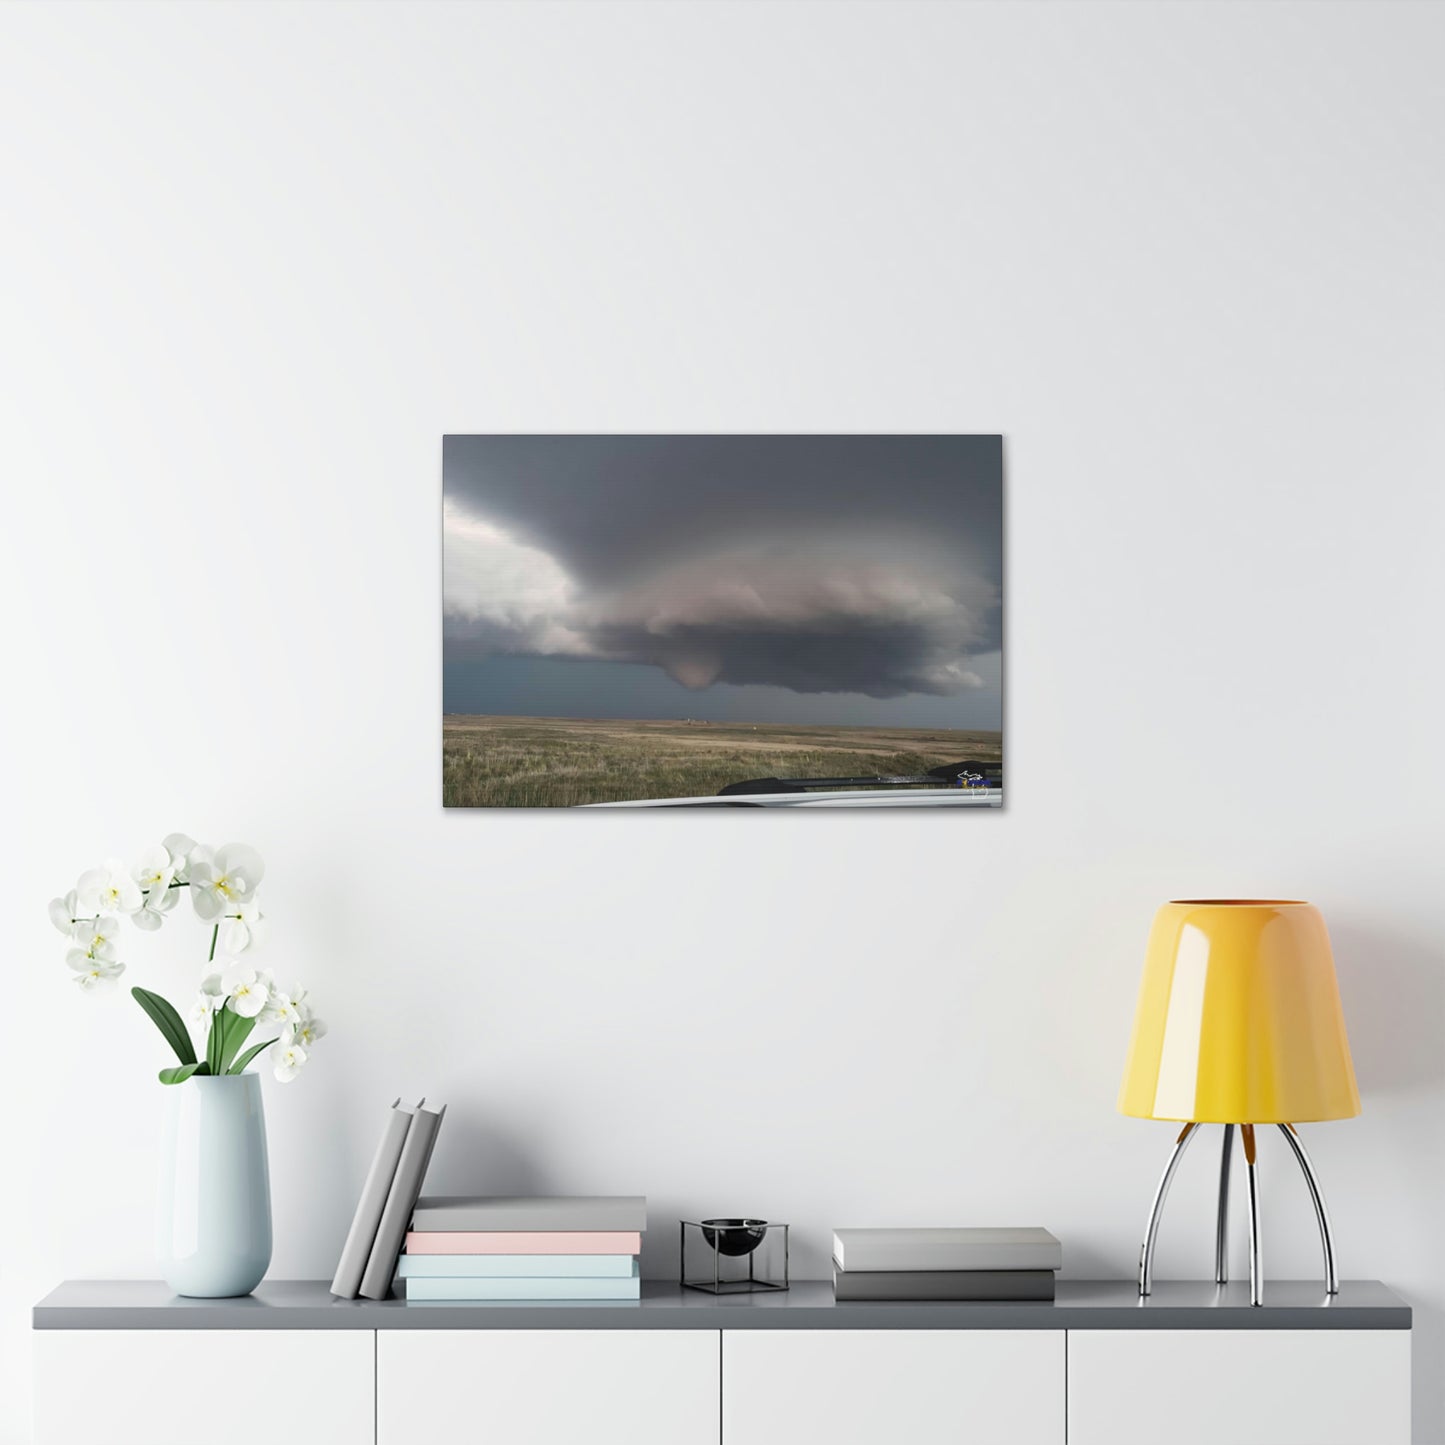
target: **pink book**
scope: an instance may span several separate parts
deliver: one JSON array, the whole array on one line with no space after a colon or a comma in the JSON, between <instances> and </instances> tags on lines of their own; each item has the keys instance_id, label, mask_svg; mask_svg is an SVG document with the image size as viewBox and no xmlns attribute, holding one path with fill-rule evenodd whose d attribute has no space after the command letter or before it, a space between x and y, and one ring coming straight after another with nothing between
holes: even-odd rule
<instances>
[{"instance_id":1,"label":"pink book","mask_svg":"<svg viewBox=\"0 0 1445 1445\"><path fill-rule=\"evenodd\" d=\"M490 1232L447 1231L443 1232L408 1232L404 1248L408 1254L467 1254L478 1255L541 1254L556 1255L639 1254L641 1250L641 1232Z\"/></svg>"}]
</instances>

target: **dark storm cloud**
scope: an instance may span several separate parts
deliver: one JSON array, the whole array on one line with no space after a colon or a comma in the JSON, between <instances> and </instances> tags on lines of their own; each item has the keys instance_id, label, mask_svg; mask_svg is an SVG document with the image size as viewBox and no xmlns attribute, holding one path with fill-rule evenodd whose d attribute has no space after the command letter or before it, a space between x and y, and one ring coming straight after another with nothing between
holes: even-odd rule
<instances>
[{"instance_id":1,"label":"dark storm cloud","mask_svg":"<svg viewBox=\"0 0 1445 1445\"><path fill-rule=\"evenodd\" d=\"M995 437L514 437L448 437L445 448L446 546L445 642L448 658L506 653L652 663L692 688L717 682L770 684L802 692L858 692L882 699L915 692L948 695L981 683L966 659L1000 645L1001 442Z\"/></svg>"}]
</instances>

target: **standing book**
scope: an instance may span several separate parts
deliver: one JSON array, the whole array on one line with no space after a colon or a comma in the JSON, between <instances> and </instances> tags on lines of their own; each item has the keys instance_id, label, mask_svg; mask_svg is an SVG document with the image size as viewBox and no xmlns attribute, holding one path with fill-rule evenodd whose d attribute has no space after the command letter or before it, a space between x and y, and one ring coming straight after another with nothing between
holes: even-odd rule
<instances>
[{"instance_id":1,"label":"standing book","mask_svg":"<svg viewBox=\"0 0 1445 1445\"><path fill-rule=\"evenodd\" d=\"M433 1111L418 1107L408 1130L363 1276L360 1291L367 1299L383 1300L389 1297L397 1263L415 1205L421 1190L445 1108Z\"/></svg>"},{"instance_id":2,"label":"standing book","mask_svg":"<svg viewBox=\"0 0 1445 1445\"><path fill-rule=\"evenodd\" d=\"M349 1232L344 1243L331 1289L332 1294L344 1299L356 1299L415 1110L411 1106L403 1107L398 1097L389 1111L384 1130L365 1180ZM414 1107L420 1109L423 1099Z\"/></svg>"}]
</instances>

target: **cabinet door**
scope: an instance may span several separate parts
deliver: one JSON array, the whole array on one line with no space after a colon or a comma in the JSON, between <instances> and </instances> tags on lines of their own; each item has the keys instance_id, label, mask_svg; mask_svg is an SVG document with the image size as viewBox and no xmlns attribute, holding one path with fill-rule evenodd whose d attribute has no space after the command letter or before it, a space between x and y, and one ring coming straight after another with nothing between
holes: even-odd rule
<instances>
[{"instance_id":1,"label":"cabinet door","mask_svg":"<svg viewBox=\"0 0 1445 1445\"><path fill-rule=\"evenodd\" d=\"M1065 1445L1063 1331L750 1330L723 1332L723 1445L796 1445L809 1440L844 1445Z\"/></svg>"},{"instance_id":2,"label":"cabinet door","mask_svg":"<svg viewBox=\"0 0 1445 1445\"><path fill-rule=\"evenodd\" d=\"M1410 1445L1410 1334L1409 1330L1070 1331L1068 1381L1069 1445L1220 1445Z\"/></svg>"},{"instance_id":3,"label":"cabinet door","mask_svg":"<svg viewBox=\"0 0 1445 1445\"><path fill-rule=\"evenodd\" d=\"M377 1445L593 1445L718 1445L719 1335L711 1330L484 1330L478 1331L382 1330L377 1342Z\"/></svg>"},{"instance_id":4,"label":"cabinet door","mask_svg":"<svg viewBox=\"0 0 1445 1445\"><path fill-rule=\"evenodd\" d=\"M374 1445L373 1331L207 1330L40 1330L34 1332L36 1445L254 1445L271 1437L340 1445Z\"/></svg>"}]
</instances>

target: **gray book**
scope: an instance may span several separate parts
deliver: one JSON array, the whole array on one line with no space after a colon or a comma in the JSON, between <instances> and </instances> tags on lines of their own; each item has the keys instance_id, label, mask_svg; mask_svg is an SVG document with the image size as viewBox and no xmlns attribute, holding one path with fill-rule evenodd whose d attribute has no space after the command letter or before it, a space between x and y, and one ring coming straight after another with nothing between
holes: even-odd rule
<instances>
[{"instance_id":1,"label":"gray book","mask_svg":"<svg viewBox=\"0 0 1445 1445\"><path fill-rule=\"evenodd\" d=\"M342 1250L331 1289L333 1294L345 1299L353 1299L357 1297L414 1112L412 1106L402 1107L398 1097L389 1111L384 1130L364 1182L353 1220ZM415 1107L420 1108L424 1098Z\"/></svg>"},{"instance_id":2,"label":"gray book","mask_svg":"<svg viewBox=\"0 0 1445 1445\"><path fill-rule=\"evenodd\" d=\"M374 1300L383 1300L389 1297L398 1259L415 1203L420 1193L445 1108L433 1111L418 1107L408 1130L362 1279L360 1294Z\"/></svg>"},{"instance_id":3,"label":"gray book","mask_svg":"<svg viewBox=\"0 0 1445 1445\"><path fill-rule=\"evenodd\" d=\"M848 1228L835 1231L833 1257L844 1271L1054 1270L1062 1267L1062 1247L1056 1238L1043 1228Z\"/></svg>"},{"instance_id":4,"label":"gray book","mask_svg":"<svg viewBox=\"0 0 1445 1445\"><path fill-rule=\"evenodd\" d=\"M834 1297L840 1301L932 1300L945 1301L1031 1300L1050 1301L1055 1298L1055 1272L1047 1270L861 1271L843 1271L834 1265Z\"/></svg>"},{"instance_id":5,"label":"gray book","mask_svg":"<svg viewBox=\"0 0 1445 1445\"><path fill-rule=\"evenodd\" d=\"M646 1199L641 1196L514 1197L467 1196L433 1196L420 1198L412 1214L412 1228L419 1232L640 1232L646 1229Z\"/></svg>"}]
</instances>

